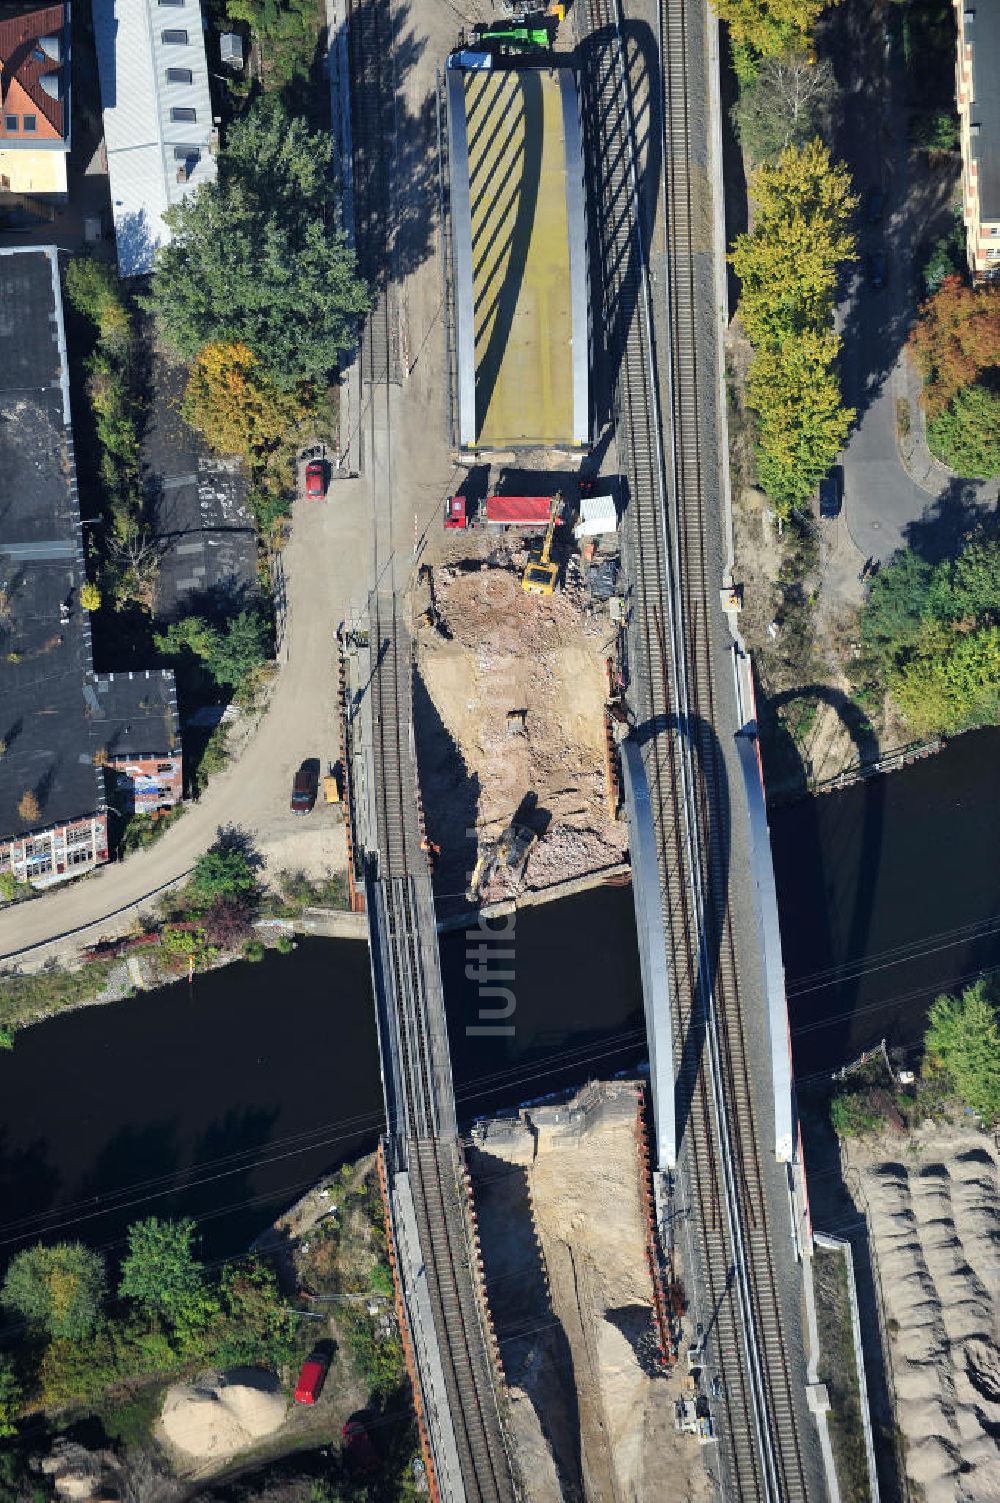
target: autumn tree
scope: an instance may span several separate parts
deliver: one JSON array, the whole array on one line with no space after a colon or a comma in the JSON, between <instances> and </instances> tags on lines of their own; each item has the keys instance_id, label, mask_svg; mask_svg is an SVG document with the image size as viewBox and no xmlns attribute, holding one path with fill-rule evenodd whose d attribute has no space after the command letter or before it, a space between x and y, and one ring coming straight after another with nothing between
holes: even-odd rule
<instances>
[{"instance_id":1,"label":"autumn tree","mask_svg":"<svg viewBox=\"0 0 1000 1503\"><path fill-rule=\"evenodd\" d=\"M40 1243L15 1255L9 1265L0 1294L0 1303L21 1316L34 1330L56 1338L79 1339L87 1336L96 1325L105 1291L104 1259L98 1254L77 1241L46 1246Z\"/></svg>"},{"instance_id":2,"label":"autumn tree","mask_svg":"<svg viewBox=\"0 0 1000 1503\"><path fill-rule=\"evenodd\" d=\"M747 403L757 413L757 467L759 481L783 513L806 500L844 442L854 414L842 405L836 366L840 343L831 326L839 262L853 255L856 242L849 223L856 204L846 169L832 161L826 145L815 139L802 147L788 147L773 164L760 167L750 179L755 209L753 232L737 237L730 260L741 280L740 315L755 349L748 378Z\"/></svg>"},{"instance_id":3,"label":"autumn tree","mask_svg":"<svg viewBox=\"0 0 1000 1503\"><path fill-rule=\"evenodd\" d=\"M23 791L17 806L20 819L26 823L32 824L38 821L41 811L39 801L34 791L29 788Z\"/></svg>"},{"instance_id":4,"label":"autumn tree","mask_svg":"<svg viewBox=\"0 0 1000 1503\"><path fill-rule=\"evenodd\" d=\"M827 7L829 0L717 0L716 9L721 20L727 23L734 46L760 58L776 57L807 46L818 17Z\"/></svg>"},{"instance_id":5,"label":"autumn tree","mask_svg":"<svg viewBox=\"0 0 1000 1503\"><path fill-rule=\"evenodd\" d=\"M290 391L280 389L245 343L217 341L209 343L197 354L190 373L181 410L186 422L202 433L211 446L224 454L238 454L250 463L279 445L311 411L314 395L306 388Z\"/></svg>"},{"instance_id":6,"label":"autumn tree","mask_svg":"<svg viewBox=\"0 0 1000 1503\"><path fill-rule=\"evenodd\" d=\"M755 344L827 325L832 315L838 264L853 256L857 242L849 224L858 200L852 194L848 169L832 161L828 148L817 139L800 148L788 147L774 164L761 165L751 176L750 191L754 204L753 232L737 236L730 260L741 282L740 314L748 335Z\"/></svg>"},{"instance_id":7,"label":"autumn tree","mask_svg":"<svg viewBox=\"0 0 1000 1503\"><path fill-rule=\"evenodd\" d=\"M757 445L757 470L761 485L783 511L804 502L829 468L847 435L854 413L843 406L834 367L840 339L832 330L819 334L810 331L786 337L780 344L768 343L755 352L748 379L747 402L758 414Z\"/></svg>"},{"instance_id":8,"label":"autumn tree","mask_svg":"<svg viewBox=\"0 0 1000 1503\"><path fill-rule=\"evenodd\" d=\"M943 412L959 391L970 386L986 373L1000 366L1000 286L988 285L978 289L969 287L956 275L946 277L939 289L923 306L917 323L910 337L910 347L924 379L924 401L928 415L931 419Z\"/></svg>"},{"instance_id":9,"label":"autumn tree","mask_svg":"<svg viewBox=\"0 0 1000 1503\"><path fill-rule=\"evenodd\" d=\"M328 132L310 133L302 119L289 117L278 105L264 101L231 126L216 177L167 213L172 239L158 254L147 306L155 313L162 336L183 356L191 360L205 344L239 344L248 347L277 388L291 393L305 381L326 382L342 351L352 343L358 321L368 307L368 295L343 234L331 228L335 212Z\"/></svg>"}]
</instances>

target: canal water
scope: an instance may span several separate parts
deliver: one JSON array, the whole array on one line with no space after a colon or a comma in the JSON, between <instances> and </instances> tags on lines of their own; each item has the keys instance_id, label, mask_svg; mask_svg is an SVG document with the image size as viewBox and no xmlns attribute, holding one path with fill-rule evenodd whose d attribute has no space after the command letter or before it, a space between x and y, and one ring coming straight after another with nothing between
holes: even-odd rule
<instances>
[{"instance_id":1,"label":"canal water","mask_svg":"<svg viewBox=\"0 0 1000 1503\"><path fill-rule=\"evenodd\" d=\"M382 1126L382 1100L367 948L361 943L312 939L284 958L276 953L124 1002L70 1014L22 1032L12 1053L0 1055L0 1261L37 1236L80 1237L114 1251L129 1221L150 1214L191 1214L200 1220L209 1254L236 1252L321 1173L373 1146ZM796 1071L800 1083L822 1078L882 1038L905 1049L918 1045L930 1001L1000 962L1000 805L995 796L1000 730L962 736L940 755L893 774L770 812ZM646 1053L631 890L606 888L518 913L513 931L483 937L476 928L443 936L441 947L457 1099L462 1122L602 1076L635 1069Z\"/></svg>"},{"instance_id":2,"label":"canal water","mask_svg":"<svg viewBox=\"0 0 1000 1503\"><path fill-rule=\"evenodd\" d=\"M991 729L960 736L941 753L900 771L771 811L770 817L796 1073L800 1083L823 1077L881 1039L912 1053L920 1043L928 1008L938 994L966 985L986 968L1000 967L1000 805L997 795L1000 730Z\"/></svg>"},{"instance_id":3,"label":"canal water","mask_svg":"<svg viewBox=\"0 0 1000 1503\"><path fill-rule=\"evenodd\" d=\"M382 1126L382 1098L367 946L361 942L302 940L290 957L271 952L260 964L243 963L123 1002L67 1014L19 1033L14 1051L0 1054L0 1264L28 1240L78 1237L116 1253L129 1221L145 1216L189 1214L198 1218L208 1256L236 1253L289 1202L336 1164L373 1147ZM497 1004L465 976L470 942L463 931L441 939L459 1108L462 1119L637 1065L645 1050L630 889L617 887L524 911L503 943L514 955L497 958L497 937L486 940L488 977L501 967L514 973L502 982L513 1000L509 1036L478 1035L481 1008Z\"/></svg>"}]
</instances>

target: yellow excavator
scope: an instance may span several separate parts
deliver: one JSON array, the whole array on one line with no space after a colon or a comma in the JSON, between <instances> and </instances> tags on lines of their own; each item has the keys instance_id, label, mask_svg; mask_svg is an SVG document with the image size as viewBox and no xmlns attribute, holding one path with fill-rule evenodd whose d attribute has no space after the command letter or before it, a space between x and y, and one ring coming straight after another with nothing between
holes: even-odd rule
<instances>
[{"instance_id":1,"label":"yellow excavator","mask_svg":"<svg viewBox=\"0 0 1000 1503\"><path fill-rule=\"evenodd\" d=\"M552 500L548 526L540 551L531 553L522 578L522 588L525 592L538 594L547 596L553 594L558 576L559 568L557 564L551 561L551 552L561 507L561 495L557 494Z\"/></svg>"}]
</instances>

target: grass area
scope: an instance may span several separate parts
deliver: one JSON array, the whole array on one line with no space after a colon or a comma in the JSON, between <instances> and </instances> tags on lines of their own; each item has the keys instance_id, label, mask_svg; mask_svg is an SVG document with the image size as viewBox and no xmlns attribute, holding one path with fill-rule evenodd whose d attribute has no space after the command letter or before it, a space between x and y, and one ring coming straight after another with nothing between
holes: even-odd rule
<instances>
[{"instance_id":1,"label":"grass area","mask_svg":"<svg viewBox=\"0 0 1000 1503\"><path fill-rule=\"evenodd\" d=\"M855 1354L851 1323L847 1271L844 1257L836 1251L817 1248L813 1260L813 1270L820 1344L819 1380L827 1385L830 1401L829 1426L841 1496L855 1503L865 1503L870 1497L870 1491Z\"/></svg>"},{"instance_id":2,"label":"grass area","mask_svg":"<svg viewBox=\"0 0 1000 1503\"><path fill-rule=\"evenodd\" d=\"M349 905L347 874L337 873L319 881L313 881L300 872L282 872L278 875L278 893L266 893L262 905L262 913L270 917L290 919L300 917L307 907L321 907L346 910Z\"/></svg>"},{"instance_id":3,"label":"grass area","mask_svg":"<svg viewBox=\"0 0 1000 1503\"><path fill-rule=\"evenodd\" d=\"M127 855L154 845L161 839L167 828L176 823L186 812L186 805L180 804L165 814L154 817L148 814L137 813L129 816L124 824L119 844L119 850L122 855Z\"/></svg>"},{"instance_id":4,"label":"grass area","mask_svg":"<svg viewBox=\"0 0 1000 1503\"><path fill-rule=\"evenodd\" d=\"M22 975L12 971L0 972L0 1024L15 1029L54 1013L92 1001L103 991L116 960L91 960L77 970L69 971L50 964L37 973Z\"/></svg>"}]
</instances>

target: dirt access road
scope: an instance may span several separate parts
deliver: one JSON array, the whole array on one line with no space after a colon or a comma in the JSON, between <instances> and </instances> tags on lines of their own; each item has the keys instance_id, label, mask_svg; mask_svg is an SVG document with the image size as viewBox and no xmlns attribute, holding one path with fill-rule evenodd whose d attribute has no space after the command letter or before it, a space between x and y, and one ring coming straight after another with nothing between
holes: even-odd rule
<instances>
[{"instance_id":1,"label":"dirt access road","mask_svg":"<svg viewBox=\"0 0 1000 1503\"><path fill-rule=\"evenodd\" d=\"M325 503L297 501L284 563L288 594L286 632L279 672L268 707L238 760L211 781L206 791L154 847L102 868L73 887L55 890L0 914L0 961L16 960L25 969L36 968L54 956L63 958L102 935L124 932L135 919L137 910L157 893L183 878L223 825L237 825L251 833L272 871L298 868L314 875L344 867L346 847L341 815L321 803L305 818L290 813L289 802L293 773L305 758L317 757L323 767L337 756L335 632L351 606L362 602L370 552L368 487L362 479L334 482Z\"/></svg>"}]
</instances>

